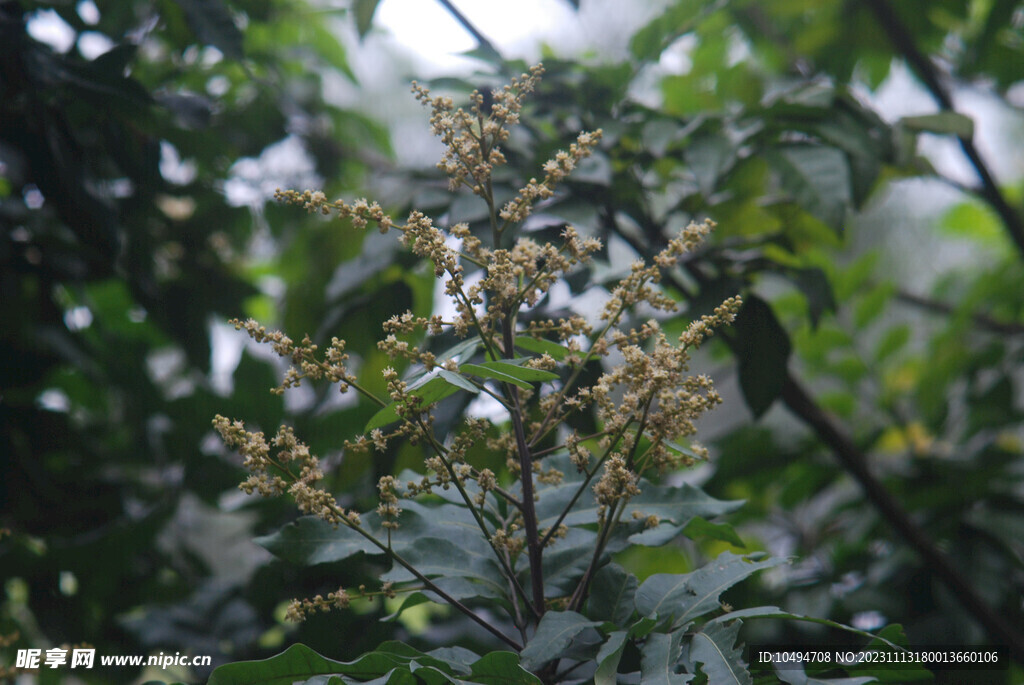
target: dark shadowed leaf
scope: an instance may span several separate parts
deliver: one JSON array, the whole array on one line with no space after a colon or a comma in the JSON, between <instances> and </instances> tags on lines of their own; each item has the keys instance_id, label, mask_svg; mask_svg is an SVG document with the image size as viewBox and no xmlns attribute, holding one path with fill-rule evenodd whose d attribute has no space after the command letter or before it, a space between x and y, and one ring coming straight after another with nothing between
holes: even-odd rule
<instances>
[{"instance_id":1,"label":"dark shadowed leaf","mask_svg":"<svg viewBox=\"0 0 1024 685\"><path fill-rule=\"evenodd\" d=\"M232 59L243 59L243 35L235 23L230 10L221 0L175 0L185 13L187 23L199 40L206 44L215 46L226 56Z\"/></svg>"},{"instance_id":2,"label":"dark shadowed leaf","mask_svg":"<svg viewBox=\"0 0 1024 685\"><path fill-rule=\"evenodd\" d=\"M589 620L580 614L570 611L548 611L541 619L536 632L524 649L521 655L523 666L534 670L552 659L558 658L576 637L585 630L599 626L601 622Z\"/></svg>"},{"instance_id":3,"label":"dark shadowed leaf","mask_svg":"<svg viewBox=\"0 0 1024 685\"><path fill-rule=\"evenodd\" d=\"M736 353L738 360L740 386L747 404L753 414L759 418L781 394L786 377L791 346L788 335L776 318L770 306L763 300L755 295L747 295L734 324L736 335Z\"/></svg>"}]
</instances>

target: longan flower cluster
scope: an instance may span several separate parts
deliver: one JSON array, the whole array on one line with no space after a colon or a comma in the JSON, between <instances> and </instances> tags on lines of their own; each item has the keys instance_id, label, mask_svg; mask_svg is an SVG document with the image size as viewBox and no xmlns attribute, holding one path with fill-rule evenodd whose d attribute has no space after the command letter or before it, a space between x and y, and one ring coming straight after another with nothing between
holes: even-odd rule
<instances>
[{"instance_id":1,"label":"longan flower cluster","mask_svg":"<svg viewBox=\"0 0 1024 685\"><path fill-rule=\"evenodd\" d=\"M301 206L308 212L330 216L332 209L340 219L350 219L354 227L361 229L365 228L370 222L375 222L382 233L387 233L390 228L395 226L391 218L384 211L377 202L370 203L364 199L357 199L351 205L340 199L329 201L322 191L305 190L301 191L276 189L274 197L279 202Z\"/></svg>"},{"instance_id":2,"label":"longan flower cluster","mask_svg":"<svg viewBox=\"0 0 1024 685\"><path fill-rule=\"evenodd\" d=\"M232 421L218 414L212 424L227 446L236 450L244 459L243 465L251 474L239 487L248 494L256 492L266 497L288 493L294 498L300 511L316 516L336 526L342 523L355 526L360 524L359 513L342 510L331 494L316 487L324 476L316 456L310 452L308 446L297 439L292 428L282 425L269 444L262 432L248 432L241 421Z\"/></svg>"},{"instance_id":3,"label":"longan flower cluster","mask_svg":"<svg viewBox=\"0 0 1024 685\"><path fill-rule=\"evenodd\" d=\"M499 146L509 138L508 126L518 123L524 96L533 91L543 72L543 66L538 64L503 88L492 92L492 104L489 111L485 112L485 97L476 90L469 96L473 104L469 112L461 108L456 109L450 97L431 97L429 89L413 81L412 90L417 100L431 108L430 124L432 132L441 139L446 147L438 166L449 178L449 188L453 191L466 184L477 196L485 197L489 191L491 176L494 168L505 163L505 158Z\"/></svg>"},{"instance_id":4,"label":"longan flower cluster","mask_svg":"<svg viewBox=\"0 0 1024 685\"><path fill-rule=\"evenodd\" d=\"M319 594L311 599L295 599L289 604L286 614L286 620L298 623L303 621L311 615L319 611L325 614L333 608L344 609L350 606L351 598L345 588L340 588L335 592L329 592L326 598Z\"/></svg>"},{"instance_id":5,"label":"longan flower cluster","mask_svg":"<svg viewBox=\"0 0 1024 685\"><path fill-rule=\"evenodd\" d=\"M279 395L289 388L300 386L303 379L319 380L323 379L338 384L340 393L347 392L351 384L356 384L357 380L348 370L346 364L349 357L345 351L345 341L334 337L326 351L322 360L317 358L319 347L306 336L298 345L281 331L269 330L251 318L245 321L234 319L230 320L237 330L244 329L251 338L258 343L269 343L275 353L284 358L290 359L291 363L280 385L271 390Z\"/></svg>"},{"instance_id":6,"label":"longan flower cluster","mask_svg":"<svg viewBox=\"0 0 1024 685\"><path fill-rule=\"evenodd\" d=\"M573 171L582 159L590 156L600 141L603 134L601 128L595 131L579 133L577 142L571 145L568 152L559 150L555 157L544 164L545 177L539 183L536 178L531 178L519 192L517 198L508 202L499 213L500 218L509 223L521 223L530 215L534 204L553 196L556 185Z\"/></svg>"}]
</instances>

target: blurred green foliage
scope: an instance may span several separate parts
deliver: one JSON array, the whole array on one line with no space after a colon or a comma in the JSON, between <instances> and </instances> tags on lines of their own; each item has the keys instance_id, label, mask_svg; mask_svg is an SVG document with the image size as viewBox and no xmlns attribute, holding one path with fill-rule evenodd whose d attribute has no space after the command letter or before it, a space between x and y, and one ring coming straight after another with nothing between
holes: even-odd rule
<instances>
[{"instance_id":1,"label":"blurred green foliage","mask_svg":"<svg viewBox=\"0 0 1024 685\"><path fill-rule=\"evenodd\" d=\"M365 579L361 564L295 568L257 554L244 541L293 517L284 505L240 502L231 494L240 470L207 440L214 412L243 416L271 430L286 417L319 453L338 463L336 451L375 411L315 392L293 407L265 391L276 383L273 365L246 349L229 383L211 375L211 323L241 314L276 320L291 334L321 340L343 330L368 384L388 362L373 346L381 319L404 308L431 311L433 279L407 256L366 235L265 203L265 193L238 207L224 195L229 178L245 178L236 164L294 136L312 159L309 169L290 178L252 176L246 188L319 180L327 194L360 195L370 156L388 152L388 133L361 115L323 103L323 73L350 75L344 46L329 32L328 19L347 14L302 1L163 0L106 4L93 26L71 4L5 3L0 7L0 463L2 601L0 634L21 633L12 648L86 642L109 654L181 649L229 660L266 655L298 640L331 657L349 659L407 628L375 622L384 608L319 617L296 629L277 620L281 601ZM761 587L737 587L737 605L771 604L856 625L902 623L912 645L999 642L907 541L835 455L836 444L787 400L786 389L797 381L862 455L875 479L1004 624L1024 626L1024 487L1021 389L1024 354L1024 275L1011 224L983 187L961 187L957 203L903 256L854 249L864 217L911 178L950 185L916 149L921 135L971 136L977 123L948 110L894 122L864 97L915 51L926 56L944 86L981 92L1015 112L1007 93L1021 82L1021 7L1011 0L944 0L928 3L785 0L676 1L632 38L629 57L618 63L544 57L547 75L532 107L528 134L510 140L506 196L581 129L604 128L604 147L531 226L541 238L567 221L606 240L618 254L647 254L686 221L709 216L720 223L714 240L665 285L681 303L680 325L740 291L750 303L735 331L710 358L732 369L749 414L730 404L706 490L719 498L748 500L730 520L748 547L796 557ZM57 53L25 34L23 19L45 9L54 11L77 33L99 31L115 45L99 58ZM677 548L631 553L621 561L639 576L694 568L730 543L713 535ZM344 460L332 477L366 507L377 476L417 456L398 452L379 462ZM419 172L396 172L420 209L456 220L474 220ZM931 281L907 278L903 263L944 244L971 256ZM844 637L761 621L747 641L840 642ZM438 80L434 86L463 93L522 71L524 63L494 61L472 78ZM435 617L422 645L476 644L467 626ZM1005 179L996 192L1020 216L1021 179ZM377 3L355 2L353 19L364 33ZM666 51L685 55L688 70L655 68ZM887 8L908 40L895 43L877 8ZM972 675L972 682L1009 682L1021 672L1017 671ZM95 675L97 683L136 675L111 671ZM610 283L614 267L589 276ZM654 97L636 96L654 81Z\"/></svg>"}]
</instances>

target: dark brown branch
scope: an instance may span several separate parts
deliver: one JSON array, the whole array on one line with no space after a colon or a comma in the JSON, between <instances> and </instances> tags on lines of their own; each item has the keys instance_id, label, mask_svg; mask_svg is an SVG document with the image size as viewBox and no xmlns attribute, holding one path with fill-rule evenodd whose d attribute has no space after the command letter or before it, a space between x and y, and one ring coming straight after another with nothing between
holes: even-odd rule
<instances>
[{"instance_id":1,"label":"dark brown branch","mask_svg":"<svg viewBox=\"0 0 1024 685\"><path fill-rule=\"evenodd\" d=\"M508 391L512 404L511 417L518 450L522 493L522 512L524 532L526 536L533 598L533 611L536 616L541 616L545 611L542 562L543 547L540 542L536 514L533 484L533 462L527 442L518 388L514 385L508 384ZM510 316L503 321L503 341L505 357L513 358L514 341L513 322Z\"/></svg>"},{"instance_id":2,"label":"dark brown branch","mask_svg":"<svg viewBox=\"0 0 1024 685\"><path fill-rule=\"evenodd\" d=\"M864 0L895 47L897 52L902 55L943 110L955 111L950 93L940 80L938 71L932 61L918 49L909 31L885 0ZM1010 205L996 183L986 163L970 138L958 135L959 142L981 181L981 188L975 191L983 199L997 212L1011 238L1024 257L1024 223L1019 212Z\"/></svg>"}]
</instances>

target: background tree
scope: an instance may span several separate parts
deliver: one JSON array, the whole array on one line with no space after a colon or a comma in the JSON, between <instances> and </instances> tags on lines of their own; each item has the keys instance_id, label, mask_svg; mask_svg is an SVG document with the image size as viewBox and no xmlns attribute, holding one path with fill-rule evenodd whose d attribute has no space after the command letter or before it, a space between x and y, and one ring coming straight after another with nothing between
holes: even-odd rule
<instances>
[{"instance_id":1,"label":"background tree","mask_svg":"<svg viewBox=\"0 0 1024 685\"><path fill-rule=\"evenodd\" d=\"M605 148L535 225L542 232L569 222L594 228L623 254L656 252L668 229L710 215L723 229L673 286L688 319L740 289L748 304L734 335L713 359L732 369L750 414L722 427L708 492L749 502L737 517L748 549L763 546L802 560L773 577L771 603L862 625L903 622L913 643L1007 644L1021 659L1021 416L1021 175L1000 177L979 148L972 120L957 111L958 96L981 95L1019 125L1020 4L1003 0L911 3L842 0L808 3L675 1L634 36L623 61L544 57L548 73L529 136L512 142L511 162L526 174L580 128L604 128ZM208 2L123 3L103 10L96 25L70 5L53 7L76 32L105 34L116 47L94 59L54 53L23 32L22 13L44 5L5 3L0 20L0 218L3 222L3 319L2 434L4 524L12 533L0 542L6 594L0 632L21 631L22 644L88 640L111 653L182 646L206 654L228 639L232 659L279 647L290 629L270 621L283 584L292 594L358 580L359 568L294 569L247 553L228 561L223 546L183 536L207 527L235 540L272 528L289 514L271 507L238 507L227 494L238 479L235 467L201 450L210 415L220 410L274 426L287 413L320 454L330 454L373 410L322 395L288 407L263 392L275 382L268 366L244 351L228 403L210 373L209 321L241 313L280 319L284 330L323 339L344 328L370 379L387 361L370 344L384 310L431 309L432 285L403 255L252 198L256 213L225 201L222 183L253 191L277 140L301 141L328 194L352 191L365 170L366 139L385 151L384 135L365 119L321 102L322 74L346 70L345 52L328 28L332 14L301 3L224 4ZM903 65L936 100L933 111L894 120L867 96ZM355 630L334 615L306 625L295 637L331 655L348 658L374 645L385 631ZM434 174L408 173L408 192L391 203L399 212L410 195L435 215L473 221L435 189ZM477 29L482 75L436 85L464 91L520 72ZM718 548L696 544L629 560L640 573L690 569ZM957 142L975 177L943 176L917 151L938 137ZM370 483L391 464L349 460L336 472L338 481ZM377 3L357 1L346 18L367 30ZM761 632L747 639L839 640L822 634ZM459 632L436 621L422 641L452 642ZM212 526L189 524L215 506L234 509ZM926 263L950 251L956 256L924 278ZM366 637L338 648L335 635ZM160 594L166 609L143 611ZM275 184L306 186L294 175ZM937 214L922 202L951 207Z\"/></svg>"}]
</instances>

